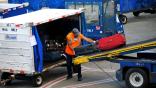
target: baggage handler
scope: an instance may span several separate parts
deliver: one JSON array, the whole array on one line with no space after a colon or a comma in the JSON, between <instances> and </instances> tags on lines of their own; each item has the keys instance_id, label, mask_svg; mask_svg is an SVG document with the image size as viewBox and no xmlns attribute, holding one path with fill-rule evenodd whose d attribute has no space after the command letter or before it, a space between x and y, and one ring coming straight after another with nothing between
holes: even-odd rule
<instances>
[{"instance_id":1,"label":"baggage handler","mask_svg":"<svg viewBox=\"0 0 156 88\"><path fill-rule=\"evenodd\" d=\"M66 37L67 43L65 50L66 56L67 68L67 72L68 76L67 74L67 80L72 78L72 73L73 73L72 68L73 64L72 66L72 58L76 57L74 49L75 48L79 47L81 45L81 41L84 40L90 43L94 43L95 45L96 41L93 40L84 36L85 35L81 34L77 28L75 28L71 31L73 32L68 33ZM73 66L77 69L78 76L77 74L78 80L78 81L82 81L81 66L82 65L77 65Z\"/></svg>"}]
</instances>

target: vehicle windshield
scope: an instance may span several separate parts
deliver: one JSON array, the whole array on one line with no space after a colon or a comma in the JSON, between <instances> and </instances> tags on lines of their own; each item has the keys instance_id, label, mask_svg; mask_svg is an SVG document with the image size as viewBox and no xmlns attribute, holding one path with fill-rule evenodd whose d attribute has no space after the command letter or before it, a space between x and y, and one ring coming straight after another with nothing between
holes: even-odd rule
<instances>
[{"instance_id":1,"label":"vehicle windshield","mask_svg":"<svg viewBox=\"0 0 156 88\"><path fill-rule=\"evenodd\" d=\"M89 3L85 4L73 4L69 6L69 9L75 9L84 8L84 11L86 19L87 24L99 24L99 7L97 3Z\"/></svg>"}]
</instances>

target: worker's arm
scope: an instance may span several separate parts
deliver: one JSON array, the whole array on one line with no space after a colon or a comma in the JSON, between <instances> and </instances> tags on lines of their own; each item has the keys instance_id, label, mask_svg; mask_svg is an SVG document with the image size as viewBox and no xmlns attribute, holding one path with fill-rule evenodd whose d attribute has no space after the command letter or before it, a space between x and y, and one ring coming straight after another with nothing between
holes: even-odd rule
<instances>
[{"instance_id":1,"label":"worker's arm","mask_svg":"<svg viewBox=\"0 0 156 88\"><path fill-rule=\"evenodd\" d=\"M95 43L97 41L95 41L90 38L88 38L82 35L82 39L90 43Z\"/></svg>"}]
</instances>

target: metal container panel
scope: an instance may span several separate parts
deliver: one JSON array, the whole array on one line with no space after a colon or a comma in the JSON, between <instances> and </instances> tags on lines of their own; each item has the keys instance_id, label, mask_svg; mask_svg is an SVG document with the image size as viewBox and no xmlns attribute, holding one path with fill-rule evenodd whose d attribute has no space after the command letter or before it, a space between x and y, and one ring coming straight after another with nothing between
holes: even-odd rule
<instances>
[{"instance_id":1,"label":"metal container panel","mask_svg":"<svg viewBox=\"0 0 156 88\"><path fill-rule=\"evenodd\" d=\"M32 34L31 31L31 27L26 27L22 29L17 29L14 27L0 27L0 64L0 70L3 72L8 72L17 74L18 73L33 74L33 72L35 72L34 62L33 47L31 44L31 38Z\"/></svg>"}]
</instances>

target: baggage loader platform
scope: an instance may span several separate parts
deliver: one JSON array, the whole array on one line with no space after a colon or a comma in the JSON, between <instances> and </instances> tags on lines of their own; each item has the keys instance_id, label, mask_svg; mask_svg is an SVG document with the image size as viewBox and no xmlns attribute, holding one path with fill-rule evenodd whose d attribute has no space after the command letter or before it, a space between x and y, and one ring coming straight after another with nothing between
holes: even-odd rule
<instances>
[{"instance_id":1,"label":"baggage loader platform","mask_svg":"<svg viewBox=\"0 0 156 88\"><path fill-rule=\"evenodd\" d=\"M103 58L109 58L118 56L132 53L140 51L142 51L155 48L156 46L156 38L148 40L145 41L142 41L137 43L129 44L125 46L124 46L121 48L119 48L107 51L102 51L90 54L88 54L76 57L73 62L75 64L81 64L86 63L94 59Z\"/></svg>"}]
</instances>

